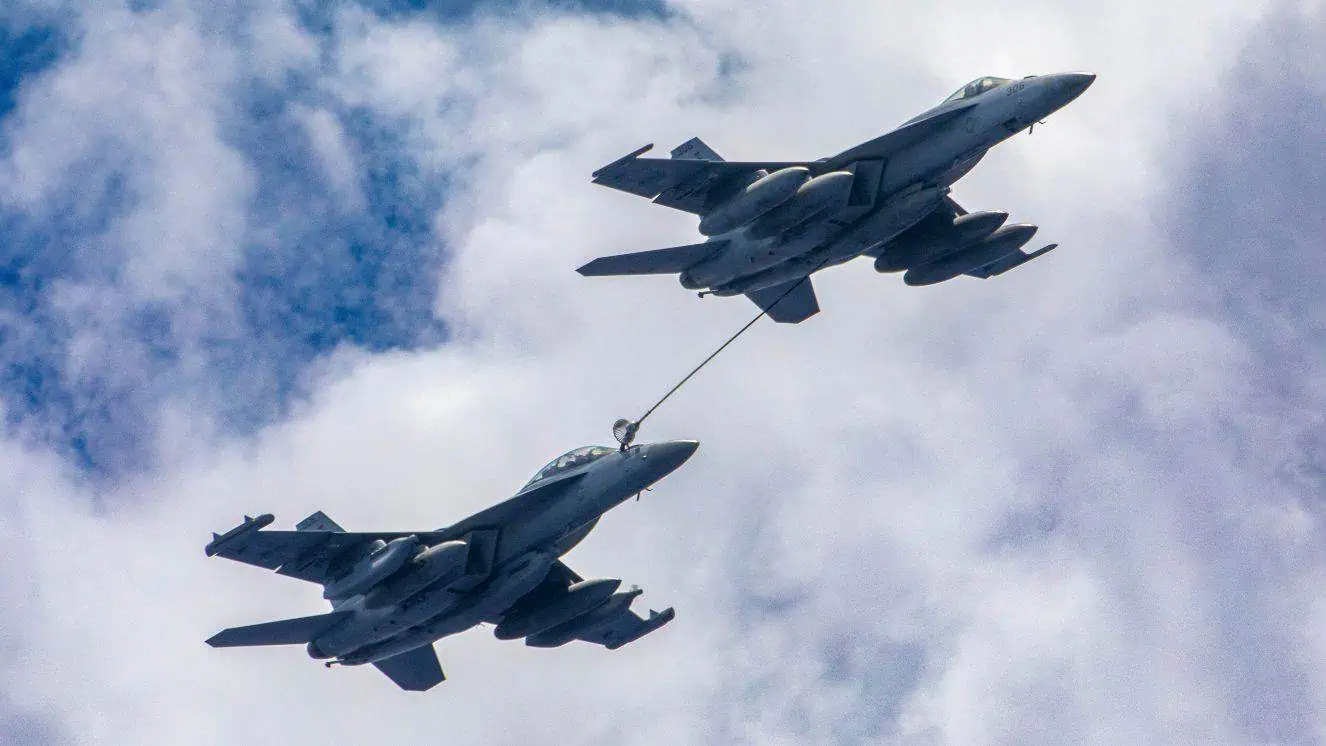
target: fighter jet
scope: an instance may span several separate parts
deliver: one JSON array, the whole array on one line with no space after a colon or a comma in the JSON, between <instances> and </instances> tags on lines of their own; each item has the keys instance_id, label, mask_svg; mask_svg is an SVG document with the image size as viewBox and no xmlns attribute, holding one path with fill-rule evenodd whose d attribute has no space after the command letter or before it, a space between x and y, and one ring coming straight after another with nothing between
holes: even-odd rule
<instances>
[{"instance_id":1,"label":"fighter jet","mask_svg":"<svg viewBox=\"0 0 1326 746\"><path fill-rule=\"evenodd\" d=\"M993 146L1038 123L1079 96L1096 78L1088 73L1063 73L1014 79L984 76L962 87L938 105L883 135L831 157L811 162L728 162L696 137L673 150L669 159L639 157L653 146L648 145L596 171L592 182L627 192L700 217L698 231L708 239L702 243L598 258L577 269L584 276L679 274L682 287L720 296L747 295L777 322L798 323L820 311L809 276L816 271L864 255L874 258L877 272L905 271L904 283L914 286L935 284L964 274L982 279L1000 275L1056 248L1053 244L1027 254L1021 250L1038 228L1024 223L1004 225L1009 214L997 211L968 213L949 196L950 186L972 169Z\"/></svg>"},{"instance_id":2,"label":"fighter jet","mask_svg":"<svg viewBox=\"0 0 1326 746\"><path fill-rule=\"evenodd\" d=\"M527 646L549 648L580 640L616 649L653 631L674 619L672 607L642 618L629 609L640 589L619 590L620 579L585 579L558 559L587 536L604 513L657 482L691 457L699 443L682 440L615 448L592 446L572 450L544 466L515 496L443 529L411 532L347 532L320 511L300 522L294 531L263 531L275 519L269 514L251 518L226 533L214 535L205 552L322 585L333 610L325 614L225 629L206 641L213 647L305 644L310 657L350 667L370 662L404 690L425 691L446 679L431 643L441 638L484 623L494 624L497 639L524 639Z\"/></svg>"}]
</instances>

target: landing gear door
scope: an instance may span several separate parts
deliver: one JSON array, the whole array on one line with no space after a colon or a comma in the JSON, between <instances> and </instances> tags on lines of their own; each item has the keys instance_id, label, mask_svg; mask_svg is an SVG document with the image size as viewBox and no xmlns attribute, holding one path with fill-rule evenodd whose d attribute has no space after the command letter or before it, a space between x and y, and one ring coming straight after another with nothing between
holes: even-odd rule
<instances>
[{"instance_id":1,"label":"landing gear door","mask_svg":"<svg viewBox=\"0 0 1326 746\"><path fill-rule=\"evenodd\" d=\"M848 200L848 207L874 207L884 169L883 159L857 160L851 164L848 169L854 176Z\"/></svg>"}]
</instances>

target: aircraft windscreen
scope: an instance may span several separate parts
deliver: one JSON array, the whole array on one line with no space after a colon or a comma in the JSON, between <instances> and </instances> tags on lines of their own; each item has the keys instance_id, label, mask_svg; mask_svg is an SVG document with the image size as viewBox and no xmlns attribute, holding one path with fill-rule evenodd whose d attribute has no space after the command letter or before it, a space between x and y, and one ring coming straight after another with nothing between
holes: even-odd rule
<instances>
[{"instance_id":1,"label":"aircraft windscreen","mask_svg":"<svg viewBox=\"0 0 1326 746\"><path fill-rule=\"evenodd\" d=\"M1008 79L990 76L986 76L972 81L945 99L943 104L976 96L1012 81Z\"/></svg>"},{"instance_id":2,"label":"aircraft windscreen","mask_svg":"<svg viewBox=\"0 0 1326 746\"><path fill-rule=\"evenodd\" d=\"M526 487L555 475L584 465L616 451L616 449L602 446L589 446L573 450L553 460L540 470L527 482Z\"/></svg>"}]
</instances>

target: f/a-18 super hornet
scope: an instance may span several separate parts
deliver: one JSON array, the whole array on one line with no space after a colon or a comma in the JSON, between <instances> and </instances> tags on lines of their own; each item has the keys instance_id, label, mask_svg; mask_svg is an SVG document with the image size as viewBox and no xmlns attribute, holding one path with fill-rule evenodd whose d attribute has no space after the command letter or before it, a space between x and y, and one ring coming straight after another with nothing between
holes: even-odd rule
<instances>
[{"instance_id":1,"label":"f/a-18 super hornet","mask_svg":"<svg viewBox=\"0 0 1326 746\"><path fill-rule=\"evenodd\" d=\"M371 663L405 690L425 691L445 679L431 643L483 623L494 624L497 639L523 639L529 647L557 647L577 639L615 649L661 627L675 617L672 607L642 619L629 608L640 589L619 591L620 579L585 579L558 559L588 535L605 512L636 495L683 464L699 447L696 441L668 441L619 449L595 446L570 451L542 468L514 497L443 529L412 532L346 532L322 512L312 514L291 531L262 531L275 519L269 514L251 518L208 543L205 553L267 568L280 574L322 585L333 610L326 614L226 629L206 641L214 647L305 644L311 657L349 666Z\"/></svg>"},{"instance_id":2,"label":"f/a-18 super hornet","mask_svg":"<svg viewBox=\"0 0 1326 746\"><path fill-rule=\"evenodd\" d=\"M1003 273L1053 249L1054 244L1027 254L1020 251L1037 230L1033 224L1005 224L1007 212L967 212L949 196L949 187L972 169L991 147L1036 124L1080 95L1096 78L1087 73L1061 73L1013 80L986 76L969 83L936 106L883 135L831 157L811 162L729 162L696 137L671 152L671 159L641 158L650 144L594 172L593 182L700 216L699 232L709 238L703 243L599 258L579 268L582 275L679 274L683 287L721 296L745 294L778 322L798 323L819 311L809 274L863 255L873 257L878 272L905 271L906 285L929 285L964 274L985 279Z\"/></svg>"}]
</instances>

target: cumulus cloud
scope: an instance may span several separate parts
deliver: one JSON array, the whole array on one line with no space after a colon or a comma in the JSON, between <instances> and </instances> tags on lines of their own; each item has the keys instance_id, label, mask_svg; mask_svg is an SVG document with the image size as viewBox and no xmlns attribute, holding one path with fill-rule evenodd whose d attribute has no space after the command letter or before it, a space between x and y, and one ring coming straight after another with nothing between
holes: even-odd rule
<instances>
[{"instance_id":1,"label":"cumulus cloud","mask_svg":"<svg viewBox=\"0 0 1326 746\"><path fill-rule=\"evenodd\" d=\"M1274 50L1288 38L1310 50L1323 29L1316 9L1251 3L1122 4L1105 11L1028 1L994 12L979 2L905 8L681 3L641 16L536 9L447 20L342 7L316 35L290 9L245 12L230 27L186 3L131 14L27 85L8 128L6 197L40 226L69 196L74 161L119 157L126 182L160 190L94 233L116 253L87 261L137 279L76 285L57 297L72 339L62 375L94 375L118 308L159 300L172 315L190 307L162 286L216 300L205 313L234 314L262 277L234 247L232 231L268 230L263 247L282 269L309 253L305 216L413 252L375 277L436 277L432 292L386 292L408 316L446 325L446 344L408 333L389 345L350 332L289 364L225 369L214 347L262 335L274 312L219 340L209 323L163 338L166 352L202 351L168 381L150 407L150 466L112 481L89 483L60 451L10 429L0 453L12 478L0 514L15 560L0 571L6 609L0 727L92 742L437 738L466 742L924 742L1311 741L1322 738L1322 636L1320 302L1311 292L1311 220L1280 222L1301 291L1229 243L1260 219L1222 206L1242 193L1320 182L1311 158L1264 159L1229 126L1289 90L1320 98L1320 66L1304 55L1290 68ZM1020 75L1077 68L1100 73L1097 85L1033 136L1005 144L954 191L962 203L1037 222L1063 249L1000 279L915 290L853 263L816 278L824 313L798 327L759 326L649 421L643 438L700 437L701 452L653 493L614 512L568 561L583 572L640 583L655 606L677 605L677 622L626 649L531 651L473 631L438 645L452 680L424 698L403 696L371 670L324 671L295 650L212 651L199 643L219 626L314 613L317 589L200 556L208 531L229 526L241 512L271 511L287 524L320 507L351 528L434 527L499 500L555 452L606 437L612 419L637 413L754 311L743 299L699 301L664 277L587 281L570 270L592 255L692 241L694 219L586 184L588 172L647 140L669 146L697 133L730 158L819 157L880 133L981 73ZM176 69L186 92L145 96L171 112L137 158L93 140L70 154L23 158L43 120L93 129L114 94L72 76L96 49L151 93ZM303 393L247 430L198 426L231 410L196 391L251 391L214 382L257 370ZM326 302L323 285L361 276L308 258L303 287L289 304ZM256 77L299 93L289 105L234 89ZM364 229L411 200L422 197L403 232ZM1319 106L1294 109L1298 140L1320 128ZM189 252L160 258L164 218ZM207 198L171 191L179 173L190 173ZM274 116L237 118L234 100L272 108ZM1310 215L1301 189L1291 196L1284 215ZM255 42L260 27L294 44ZM282 138L259 137L253 123L271 124ZM301 153L292 171L275 152ZM249 63L245 43L269 50Z\"/></svg>"}]
</instances>

